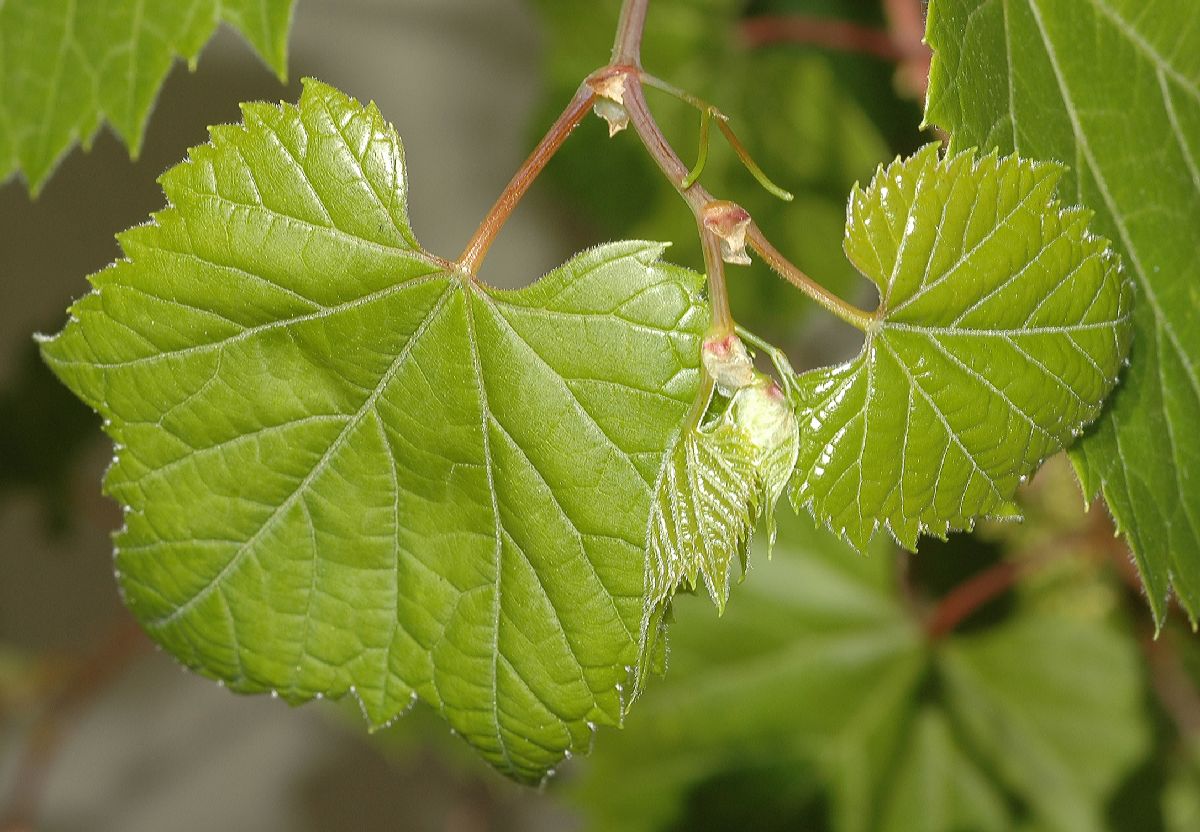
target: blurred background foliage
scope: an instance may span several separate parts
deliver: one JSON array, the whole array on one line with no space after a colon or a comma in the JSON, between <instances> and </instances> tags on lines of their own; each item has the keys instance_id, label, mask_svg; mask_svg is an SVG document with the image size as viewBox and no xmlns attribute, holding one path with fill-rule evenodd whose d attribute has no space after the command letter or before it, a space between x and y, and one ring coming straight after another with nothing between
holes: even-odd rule
<instances>
[{"instance_id":1,"label":"blurred background foliage","mask_svg":"<svg viewBox=\"0 0 1200 832\"><path fill-rule=\"evenodd\" d=\"M110 234L141 219L161 202L152 176L203 138L204 124L235 119L238 99L296 97L238 49L219 44L194 76L172 75L140 161L133 166L110 140L85 161L76 152L36 204L10 184L1 194L0 284L8 295L0 376L0 605L0 829L294 829L909 830L927 832L1090 830L1187 832L1200 828L1200 648L1178 613L1156 639L1127 554L1100 506L1085 513L1069 465L1053 459L1023 492L1024 524L984 526L906 556L883 539L863 558L781 507L780 541L771 560L760 550L720 620L704 598L681 596L675 606L668 675L653 682L620 731L601 731L589 758L568 761L542 791L524 791L495 777L425 709L368 739L356 712L326 703L295 713L267 700L234 698L201 680L174 672L121 615L109 573L106 534L120 520L94 487L108 454L91 416L43 369L27 339L32 325L50 329L88 273L116 255ZM645 37L645 68L720 108L760 166L796 199L784 203L760 189L715 131L703 182L715 195L742 203L778 247L820 282L869 308L874 298L840 252L846 196L880 164L935 137L920 129L922 49L912 27L919 0L654 0ZM301 0L293 49L293 75L313 73L379 104L405 137L412 172L414 221L433 247L464 239L505 179L588 72L608 59L618 0L359 1L359 28L337 40L347 4ZM587 119L551 164L532 200L505 231L489 269L523 274L573 249L622 236L673 241L672 260L701 266L692 217L628 132L611 139L599 119ZM738 321L787 349L798 369L851 356L857 337L757 264L729 273ZM651 106L681 157L695 158L700 115L686 104L651 90ZM389 69L387 46L408 31L418 62L434 52L467 70L455 81L442 69L413 77ZM460 127L488 147L440 172L423 163ZM329 57L330 50L375 56L353 71ZM421 207L435 190L448 195L444 207ZM385 97L378 77L399 78ZM54 257L66 235L79 245Z\"/></svg>"}]
</instances>

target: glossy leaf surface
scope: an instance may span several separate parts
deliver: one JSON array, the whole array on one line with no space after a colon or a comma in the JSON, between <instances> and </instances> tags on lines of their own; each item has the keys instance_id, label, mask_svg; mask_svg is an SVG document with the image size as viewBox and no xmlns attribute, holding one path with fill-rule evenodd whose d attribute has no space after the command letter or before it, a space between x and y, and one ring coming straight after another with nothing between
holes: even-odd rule
<instances>
[{"instance_id":1,"label":"glossy leaf surface","mask_svg":"<svg viewBox=\"0 0 1200 832\"><path fill-rule=\"evenodd\" d=\"M1101 492L1134 553L1155 615L1162 620L1172 588L1194 621L1200 613L1200 457L1200 261L1196 254L1200 221L1200 10L1192 0L1084 0L1067 4L1041 0L934 0L930 7L928 38L935 51L926 119L951 131L952 150L975 146L1068 163L1063 192L1096 212L1095 227L1117 246L1138 289L1132 364L1104 417L1071 454L1089 497Z\"/></svg>"},{"instance_id":2,"label":"glossy leaf surface","mask_svg":"<svg viewBox=\"0 0 1200 832\"><path fill-rule=\"evenodd\" d=\"M1087 232L1088 211L1060 206L1052 197L1062 169L1054 165L963 153L940 160L935 144L880 171L866 190L855 189L850 201L845 248L848 256L879 290L881 300L859 356L844 365L802 374L801 451L792 493L793 503L809 505L815 516L861 549L879 525L909 549L919 536L970 528L977 517L1013 515L1012 496L1018 484L1050 454L1067 445L1096 417L1129 349L1132 291L1106 241Z\"/></svg>"},{"instance_id":3,"label":"glossy leaf surface","mask_svg":"<svg viewBox=\"0 0 1200 832\"><path fill-rule=\"evenodd\" d=\"M675 442L660 473L648 531L648 566L652 603L668 603L678 585L693 589L702 584L722 612L727 601L734 557L740 557L744 566L751 534L761 506L753 445L746 433L731 422L725 421L710 430L687 430Z\"/></svg>"},{"instance_id":4,"label":"glossy leaf surface","mask_svg":"<svg viewBox=\"0 0 1200 832\"><path fill-rule=\"evenodd\" d=\"M669 603L677 587L694 590L703 583L719 612L723 612L728 599L734 557L740 558L743 574L751 537L759 517L766 514L772 539L774 535L773 510L789 479L797 459L799 441L795 414L779 389L768 377L754 372L753 380L721 405L724 411L709 424L684 430L674 442L659 474L647 537L648 611Z\"/></svg>"},{"instance_id":5,"label":"glossy leaf surface","mask_svg":"<svg viewBox=\"0 0 1200 832\"><path fill-rule=\"evenodd\" d=\"M587 749L594 725L619 723L643 611L644 544L652 490L666 447L696 394L700 340L707 318L698 275L659 263L660 244L617 243L584 253L524 290L491 290L418 248L408 221L400 139L376 112L317 82L307 82L299 106L245 105L245 125L222 127L161 180L171 204L148 224L121 235L125 259L93 277L94 291L75 305L67 329L44 344L43 353L60 378L101 413L118 450L106 489L126 506L126 527L117 535L117 567L126 601L147 630L184 663L245 693L274 690L290 701L355 693L372 725L385 725L419 695L502 772L534 782L568 752Z\"/></svg>"}]
</instances>

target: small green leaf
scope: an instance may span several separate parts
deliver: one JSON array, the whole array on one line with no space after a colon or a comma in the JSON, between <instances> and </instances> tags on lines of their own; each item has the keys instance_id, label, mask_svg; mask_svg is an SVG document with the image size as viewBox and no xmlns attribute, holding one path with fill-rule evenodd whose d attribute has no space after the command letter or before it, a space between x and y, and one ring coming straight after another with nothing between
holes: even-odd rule
<instances>
[{"instance_id":1,"label":"small green leaf","mask_svg":"<svg viewBox=\"0 0 1200 832\"><path fill-rule=\"evenodd\" d=\"M693 591L702 581L720 612L724 610L729 591L732 558L739 556L744 566L750 538L760 506L754 448L747 433L727 418L713 428L687 430L676 440L660 473L649 524L648 583L651 592L647 600L654 606L669 601L679 585Z\"/></svg>"},{"instance_id":2,"label":"small green leaf","mask_svg":"<svg viewBox=\"0 0 1200 832\"><path fill-rule=\"evenodd\" d=\"M102 416L118 450L106 489L126 506L126 526L117 536L117 567L126 601L149 633L187 665L247 693L274 690L291 702L354 693L373 727L388 723L419 695L498 768L514 778L536 782L568 752L588 749L594 725L620 723L644 609L644 547L652 490L667 445L697 393L700 343L708 312L699 297L700 275L660 263L658 243L615 243L584 253L524 290L493 291L419 248L408 222L402 145L377 112L320 83L307 82L299 106L245 105L245 125L214 127L211 141L161 178L170 206L120 237L126 258L93 277L94 291L72 307L72 321L42 349L57 374Z\"/></svg>"},{"instance_id":3,"label":"small green leaf","mask_svg":"<svg viewBox=\"0 0 1200 832\"><path fill-rule=\"evenodd\" d=\"M771 378L756 371L741 339L732 334L706 340L701 359L722 395L719 416L703 426L685 428L671 446L658 477L647 536L647 614L641 631L645 645L638 674L638 689L642 687L647 663L656 662L657 646L666 610L677 588L694 591L702 581L721 615L729 596L732 560L739 556L744 576L751 535L759 516L767 513L770 538L774 542L774 508L792 473L799 453L799 435L793 406Z\"/></svg>"},{"instance_id":4,"label":"small green leaf","mask_svg":"<svg viewBox=\"0 0 1200 832\"><path fill-rule=\"evenodd\" d=\"M1196 0L1078 0L1068 3L1039 0L932 0L929 10L928 41L934 48L926 118L950 131L952 150L976 146L1036 159L1064 159L1073 166L1063 179L1064 192L1096 211L1095 228L1112 239L1138 286L1131 367L1099 422L1070 453L1087 497L1101 493L1132 550L1156 619L1163 621L1173 589L1194 623L1200 616L1200 428L1200 258L1196 254L1200 220L1200 21Z\"/></svg>"},{"instance_id":5,"label":"small green leaf","mask_svg":"<svg viewBox=\"0 0 1200 832\"><path fill-rule=\"evenodd\" d=\"M188 2L126 0L6 0L0 10L0 182L21 171L33 192L37 193L67 150L78 140L88 147L105 118L136 156L141 144L144 127L161 85L177 56L194 62L221 21L238 28L281 79L286 72L286 40L294 0L195 0Z\"/></svg>"},{"instance_id":6,"label":"small green leaf","mask_svg":"<svg viewBox=\"0 0 1200 832\"><path fill-rule=\"evenodd\" d=\"M820 520L861 548L880 525L911 549L920 533L940 535L971 527L978 516L1013 516L1012 496L1018 484L1050 454L1069 444L1097 415L1129 350L1132 291L1106 241L1087 232L1088 211L1060 206L1052 196L1062 168L994 155L976 160L970 151L940 160L935 145L879 171L866 191L856 188L851 197L845 247L850 260L880 289L880 305L859 356L845 364L800 376L802 448L791 495L795 505L807 505Z\"/></svg>"}]
</instances>

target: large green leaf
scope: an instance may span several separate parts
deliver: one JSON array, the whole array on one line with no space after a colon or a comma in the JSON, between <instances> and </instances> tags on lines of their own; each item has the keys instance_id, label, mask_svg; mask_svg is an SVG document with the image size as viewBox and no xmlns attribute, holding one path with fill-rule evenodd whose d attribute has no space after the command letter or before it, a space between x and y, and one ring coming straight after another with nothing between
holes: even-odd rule
<instances>
[{"instance_id":1,"label":"large green leaf","mask_svg":"<svg viewBox=\"0 0 1200 832\"><path fill-rule=\"evenodd\" d=\"M88 147L103 120L107 120L136 156L141 143L144 126L163 80L177 56L194 61L221 21L236 27L281 78L286 70L286 40L294 0L8 0L0 5L0 182L20 170L36 194L61 158L77 140Z\"/></svg>"},{"instance_id":2,"label":"large green leaf","mask_svg":"<svg viewBox=\"0 0 1200 832\"><path fill-rule=\"evenodd\" d=\"M620 722L643 611L644 543L652 491L665 449L696 394L701 336L707 322L699 275L659 263L660 244L619 242L584 253L524 290L490 290L418 248L408 223L402 146L378 113L317 82L307 82L299 106L245 105L245 125L213 128L211 141L161 178L171 206L120 237L127 258L93 277L94 291L72 307L72 321L42 349L58 376L102 414L119 454L107 478L107 490L126 506L126 526L117 536L117 566L126 601L149 632L183 662L244 692L274 690L290 701L355 692L373 726L391 721L417 695L433 705L500 770L519 779L537 780L567 752L588 748L594 724Z\"/></svg>"},{"instance_id":3,"label":"large green leaf","mask_svg":"<svg viewBox=\"0 0 1200 832\"><path fill-rule=\"evenodd\" d=\"M1077 603L1079 582L1024 594L1013 615L991 626L928 640L897 580L896 564L886 547L877 546L869 558L849 558L834 536L797 521L781 520L783 535L772 560L756 558L751 574L720 621L687 596L677 600L667 680L648 689L623 730L580 763L582 778L575 794L597 829L645 830L741 828L916 832L971 830L1102 830L1114 791L1150 747L1137 648L1121 622L1108 618L1103 605Z\"/></svg>"},{"instance_id":4,"label":"large green leaf","mask_svg":"<svg viewBox=\"0 0 1200 832\"><path fill-rule=\"evenodd\" d=\"M1080 0L1068 4L1043 0L935 0L930 7L928 38L935 51L926 118L952 131L952 148L996 147L1032 158L1066 161L1072 168L1063 181L1067 194L1096 211L1096 225L1118 246L1139 288L1132 365L1106 414L1072 454L1086 493L1102 493L1134 552L1155 616L1161 620L1173 586L1192 619L1200 615L1200 429L1200 259L1196 256L1200 219L1200 7L1192 0Z\"/></svg>"},{"instance_id":5,"label":"large green leaf","mask_svg":"<svg viewBox=\"0 0 1200 832\"><path fill-rule=\"evenodd\" d=\"M866 191L856 188L850 199L845 247L848 256L879 290L880 302L859 355L844 365L802 374L802 448L792 495L794 503L808 505L817 518L861 548L881 524L910 549L921 532L944 536L949 530L970 528L977 517L1013 515L1011 498L1018 484L1052 453L1069 444L1097 414L1129 349L1132 291L1106 241L1087 232L1088 211L1060 206L1052 197L1062 169L1055 165L964 153L941 159L934 144L913 157L880 170Z\"/></svg>"}]
</instances>

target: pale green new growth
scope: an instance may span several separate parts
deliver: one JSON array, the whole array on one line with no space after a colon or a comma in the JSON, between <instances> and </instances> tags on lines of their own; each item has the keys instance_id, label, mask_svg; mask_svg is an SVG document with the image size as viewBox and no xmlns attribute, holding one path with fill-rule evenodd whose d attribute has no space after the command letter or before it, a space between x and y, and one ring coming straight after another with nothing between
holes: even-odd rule
<instances>
[{"instance_id":1,"label":"pale green new growth","mask_svg":"<svg viewBox=\"0 0 1200 832\"><path fill-rule=\"evenodd\" d=\"M1163 621L1172 588L1194 622L1200 614L1200 380L1200 6L1193 0L1002 0L935 0L930 4L928 39L934 50L926 119L950 130L952 149L976 146L1071 163L1062 187L1074 200L1096 210L1095 228L1112 239L1138 286L1131 365L1105 414L1071 453L1088 498L1100 492L1132 548L1156 620Z\"/></svg>"},{"instance_id":2,"label":"pale green new growth","mask_svg":"<svg viewBox=\"0 0 1200 832\"><path fill-rule=\"evenodd\" d=\"M678 587L694 591L702 582L720 613L725 610L729 594L733 559L739 558L744 576L753 529L762 513L767 515L770 540L774 542L774 508L794 469L800 444L793 409L769 378L751 369L751 382L734 393L714 423L684 430L673 444L659 474L647 535L646 615L642 627L644 647L637 675L638 690L645 684L645 672L659 657L665 613Z\"/></svg>"},{"instance_id":3,"label":"pale green new growth","mask_svg":"<svg viewBox=\"0 0 1200 832\"><path fill-rule=\"evenodd\" d=\"M221 21L236 27L281 78L286 71L286 41L293 1L287 0L8 0L0 3L0 182L22 171L34 193L38 192L61 158L77 140L88 147L105 119L137 156L145 124L166 74L179 56L193 63Z\"/></svg>"},{"instance_id":4,"label":"pale green new growth","mask_svg":"<svg viewBox=\"0 0 1200 832\"><path fill-rule=\"evenodd\" d=\"M800 376L802 446L791 498L861 549L881 524L905 546L914 548L919 534L970 528L979 516L1013 516L1012 496L1018 484L1050 454L1069 444L1098 413L1129 349L1132 291L1106 241L1087 231L1090 211L1060 206L1053 198L1061 167L992 155L977 160L970 151L942 159L932 144L913 157L880 170L866 191L855 188L849 206L845 247L850 260L879 288L880 304L859 356L845 364Z\"/></svg>"},{"instance_id":5,"label":"pale green new growth","mask_svg":"<svg viewBox=\"0 0 1200 832\"><path fill-rule=\"evenodd\" d=\"M506 775L535 782L567 753L588 749L595 724L619 724L628 703L622 689L639 657L647 518L663 453L697 393L699 349L707 317L699 275L660 263L657 243L615 243L584 253L524 290L493 291L420 249L409 226L401 142L377 112L320 83L308 82L298 107L246 104L244 125L222 127L160 180L171 204L148 224L120 235L126 259L93 277L94 291L73 306L71 323L43 349L57 375L101 413L118 450L106 489L126 506L126 526L117 536L117 567L126 601L150 634L186 664L243 692L276 691L290 702L354 692L373 726L385 725L419 695Z\"/></svg>"},{"instance_id":6,"label":"pale green new growth","mask_svg":"<svg viewBox=\"0 0 1200 832\"><path fill-rule=\"evenodd\" d=\"M686 430L674 444L661 471L650 518L648 536L647 582L651 609L668 602L679 585L694 590L703 582L719 611L723 611L728 598L733 558L741 558L743 570L751 534L762 503L755 462L755 450L747 433L728 418L723 418L714 428Z\"/></svg>"}]
</instances>

